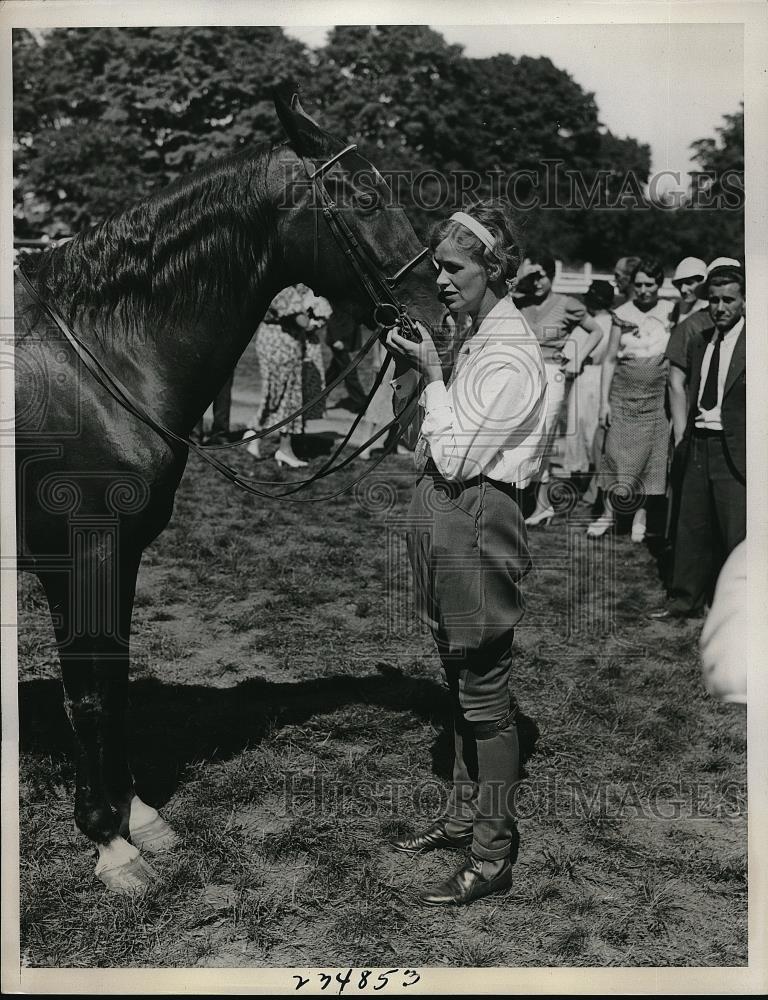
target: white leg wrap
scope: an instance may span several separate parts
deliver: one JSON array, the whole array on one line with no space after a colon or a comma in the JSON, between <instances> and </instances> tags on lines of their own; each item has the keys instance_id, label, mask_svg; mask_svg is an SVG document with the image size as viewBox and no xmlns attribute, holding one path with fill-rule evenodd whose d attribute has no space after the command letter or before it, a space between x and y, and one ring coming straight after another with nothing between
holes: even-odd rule
<instances>
[{"instance_id":1,"label":"white leg wrap","mask_svg":"<svg viewBox=\"0 0 768 1000\"><path fill-rule=\"evenodd\" d=\"M138 849L121 837L117 837L109 845L98 845L99 858L95 871L96 875L111 892L122 895L139 895L147 891L152 884L157 881L157 874L141 857Z\"/></svg>"},{"instance_id":2,"label":"white leg wrap","mask_svg":"<svg viewBox=\"0 0 768 1000\"><path fill-rule=\"evenodd\" d=\"M124 866L139 857L139 850L120 836L107 845L97 845L99 857L94 874L99 875L108 870Z\"/></svg>"},{"instance_id":3,"label":"white leg wrap","mask_svg":"<svg viewBox=\"0 0 768 1000\"><path fill-rule=\"evenodd\" d=\"M146 804L135 795L131 803L129 826L131 842L141 849L154 853L160 853L171 849L176 845L178 838L172 829L154 808Z\"/></svg>"},{"instance_id":4,"label":"white leg wrap","mask_svg":"<svg viewBox=\"0 0 768 1000\"><path fill-rule=\"evenodd\" d=\"M130 828L132 832L135 829L146 825L158 818L159 814L157 810L143 802L137 795L134 795L131 801L130 808Z\"/></svg>"}]
</instances>

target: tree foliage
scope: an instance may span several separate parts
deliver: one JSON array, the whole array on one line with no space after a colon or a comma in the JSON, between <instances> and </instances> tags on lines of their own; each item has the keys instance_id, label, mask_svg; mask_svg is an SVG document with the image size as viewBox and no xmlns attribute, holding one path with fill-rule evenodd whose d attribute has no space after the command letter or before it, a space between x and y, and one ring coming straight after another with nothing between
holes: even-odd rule
<instances>
[{"instance_id":1,"label":"tree foliage","mask_svg":"<svg viewBox=\"0 0 768 1000\"><path fill-rule=\"evenodd\" d=\"M428 26L337 26L322 49L311 51L276 27L118 28L58 29L48 33L42 46L26 31L14 32L15 211L20 231L74 232L213 158L247 143L282 139L271 98L272 87L299 81L306 106L330 131L357 144L390 177L398 199L423 235L432 219L487 195L505 195L521 208L529 242L545 245L567 261L588 260L609 267L618 255L636 251L657 253L670 263L684 254L739 253L743 238L743 211L701 206L693 190L686 206L673 211L647 197L651 149L632 138L615 136L601 124L595 98L547 58L498 56L473 60ZM743 115L728 115L716 139L698 139L693 148L702 169L717 175L704 193L722 196L720 180L728 170L743 173Z\"/></svg>"},{"instance_id":2,"label":"tree foliage","mask_svg":"<svg viewBox=\"0 0 768 1000\"><path fill-rule=\"evenodd\" d=\"M694 151L694 157L703 171L713 173L717 178L729 171L744 172L744 113L742 104L738 112L724 116L724 124L716 129L717 138L705 138L694 141L690 146Z\"/></svg>"},{"instance_id":3,"label":"tree foliage","mask_svg":"<svg viewBox=\"0 0 768 1000\"><path fill-rule=\"evenodd\" d=\"M35 193L35 211L44 215L48 232L75 230L133 202L209 159L245 144L283 138L271 99L271 88L305 76L308 68L306 48L274 27L204 28L127 28L61 29L51 32L41 48L26 31L14 32L14 123L16 143L15 166L20 190Z\"/></svg>"}]
</instances>

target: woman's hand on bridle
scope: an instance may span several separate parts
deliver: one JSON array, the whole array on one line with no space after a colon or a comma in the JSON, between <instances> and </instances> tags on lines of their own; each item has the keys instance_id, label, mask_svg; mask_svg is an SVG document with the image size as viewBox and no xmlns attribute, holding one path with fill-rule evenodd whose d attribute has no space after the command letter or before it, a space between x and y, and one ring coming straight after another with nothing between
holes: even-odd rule
<instances>
[{"instance_id":1,"label":"woman's hand on bridle","mask_svg":"<svg viewBox=\"0 0 768 1000\"><path fill-rule=\"evenodd\" d=\"M402 362L415 370L429 381L442 380L442 369L438 353L428 330L421 322L414 321L422 338L419 344L401 335L397 327L393 327L386 336L385 344L396 359L396 372Z\"/></svg>"}]
</instances>

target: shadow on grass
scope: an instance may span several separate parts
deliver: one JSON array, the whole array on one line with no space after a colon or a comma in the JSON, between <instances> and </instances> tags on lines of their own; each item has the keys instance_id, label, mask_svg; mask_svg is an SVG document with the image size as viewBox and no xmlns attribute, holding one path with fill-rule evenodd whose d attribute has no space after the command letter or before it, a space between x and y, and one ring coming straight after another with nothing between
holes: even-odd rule
<instances>
[{"instance_id":1,"label":"shadow on grass","mask_svg":"<svg viewBox=\"0 0 768 1000\"><path fill-rule=\"evenodd\" d=\"M320 678L297 683L277 683L253 678L230 688L214 688L197 685L166 685L153 678L136 679L130 686L128 754L140 794L153 805L162 806L172 797L188 765L202 761L227 760L259 744L266 735L289 725L300 725L347 707L350 726L355 727L355 707L368 705L414 716L431 725L434 736L431 748L432 773L450 781L453 763L453 730L449 692L430 679L410 677L389 669L381 676ZM74 738L63 708L61 686L51 679L22 682L19 686L20 747L23 753L74 760ZM523 763L534 753L539 728L521 711L517 712Z\"/></svg>"},{"instance_id":2,"label":"shadow on grass","mask_svg":"<svg viewBox=\"0 0 768 1000\"><path fill-rule=\"evenodd\" d=\"M319 678L297 683L277 683L253 678L230 688L214 688L195 685L166 685L155 679L137 679L130 684L129 755L141 795L155 805L163 805L173 795L187 765L204 760L227 760L259 744L266 734L289 725L301 725L314 718L348 707L350 722L354 722L356 706L373 705L412 715L432 725L435 735L432 753L434 774L450 778L452 763L452 742L448 693L432 680L387 672L385 676ZM74 739L63 707L61 686L57 681L37 679L19 684L20 750L49 758L64 757L74 759Z\"/></svg>"}]
</instances>

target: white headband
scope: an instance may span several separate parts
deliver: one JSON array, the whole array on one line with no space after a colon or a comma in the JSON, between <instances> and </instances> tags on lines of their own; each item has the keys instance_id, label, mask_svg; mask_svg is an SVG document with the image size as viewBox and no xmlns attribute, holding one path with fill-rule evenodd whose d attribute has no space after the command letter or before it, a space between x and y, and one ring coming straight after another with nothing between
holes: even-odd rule
<instances>
[{"instance_id":1,"label":"white headband","mask_svg":"<svg viewBox=\"0 0 768 1000\"><path fill-rule=\"evenodd\" d=\"M458 222L473 233L490 251L495 252L495 242L493 236L487 228L469 215L463 212L459 211L450 216L450 220Z\"/></svg>"}]
</instances>

